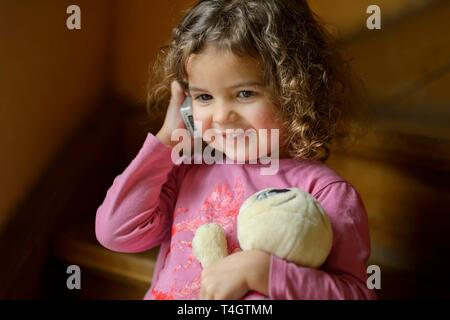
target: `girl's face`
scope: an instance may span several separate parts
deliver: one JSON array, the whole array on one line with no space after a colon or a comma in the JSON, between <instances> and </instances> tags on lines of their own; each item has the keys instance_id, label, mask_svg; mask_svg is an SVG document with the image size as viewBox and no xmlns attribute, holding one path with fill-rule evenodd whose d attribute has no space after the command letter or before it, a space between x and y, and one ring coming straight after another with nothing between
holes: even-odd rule
<instances>
[{"instance_id":1,"label":"girl's face","mask_svg":"<svg viewBox=\"0 0 450 320\"><path fill-rule=\"evenodd\" d=\"M190 55L187 64L187 70L189 86L189 92L193 100L193 113L195 121L200 121L203 134L209 129L215 130L216 134L220 134L220 138L212 141L206 141L214 148L226 154L228 158L250 160L255 158L249 151L252 146L248 143L249 139L245 139L245 146L236 142L238 139L226 139L222 134L226 134L226 129L232 129L255 130L258 149L257 158L267 154L279 147L278 140L276 144L271 143L271 129L279 129L279 139L282 140L282 128L276 116L277 108L270 99L262 84L259 64L253 59L240 57L227 50L220 50L213 46L208 46L201 53ZM266 129L267 138L261 133L260 129Z\"/></svg>"}]
</instances>

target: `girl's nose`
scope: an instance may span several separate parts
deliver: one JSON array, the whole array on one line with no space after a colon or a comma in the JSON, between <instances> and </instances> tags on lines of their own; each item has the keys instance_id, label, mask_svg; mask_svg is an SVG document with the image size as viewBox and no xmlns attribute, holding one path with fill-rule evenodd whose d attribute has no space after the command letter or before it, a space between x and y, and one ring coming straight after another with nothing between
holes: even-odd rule
<instances>
[{"instance_id":1,"label":"girl's nose","mask_svg":"<svg viewBox=\"0 0 450 320\"><path fill-rule=\"evenodd\" d=\"M217 123L223 124L235 121L237 118L237 114L229 107L224 103L219 103L214 110L213 117L213 121Z\"/></svg>"}]
</instances>

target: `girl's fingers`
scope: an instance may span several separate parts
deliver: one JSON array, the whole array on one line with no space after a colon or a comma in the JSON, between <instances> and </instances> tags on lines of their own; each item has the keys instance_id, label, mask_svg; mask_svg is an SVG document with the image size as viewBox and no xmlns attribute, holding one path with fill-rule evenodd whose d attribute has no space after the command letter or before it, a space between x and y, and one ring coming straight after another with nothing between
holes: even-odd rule
<instances>
[{"instance_id":1,"label":"girl's fingers","mask_svg":"<svg viewBox=\"0 0 450 320\"><path fill-rule=\"evenodd\" d=\"M170 105L175 107L177 108L181 107L182 104L185 98L186 97L182 88L178 81L174 80L171 84L171 96Z\"/></svg>"},{"instance_id":2,"label":"girl's fingers","mask_svg":"<svg viewBox=\"0 0 450 320\"><path fill-rule=\"evenodd\" d=\"M202 285L200 289L200 299L203 300L213 300L213 298L211 294L207 291L203 285Z\"/></svg>"},{"instance_id":3,"label":"girl's fingers","mask_svg":"<svg viewBox=\"0 0 450 320\"><path fill-rule=\"evenodd\" d=\"M175 80L171 82L171 96L164 123L165 130L171 133L176 129L180 128L184 128L184 124L181 116L179 110L185 98L184 92L180 84Z\"/></svg>"}]
</instances>

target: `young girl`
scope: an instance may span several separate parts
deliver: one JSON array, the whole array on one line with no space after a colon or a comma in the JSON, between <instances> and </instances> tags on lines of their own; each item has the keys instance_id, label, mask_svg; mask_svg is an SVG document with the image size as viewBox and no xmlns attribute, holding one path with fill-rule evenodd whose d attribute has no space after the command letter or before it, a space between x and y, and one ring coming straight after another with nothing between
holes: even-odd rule
<instances>
[{"instance_id":1,"label":"young girl","mask_svg":"<svg viewBox=\"0 0 450 320\"><path fill-rule=\"evenodd\" d=\"M121 252L141 252L160 245L151 285L145 299L240 299L250 291L256 291L271 299L370 299L376 296L366 286L366 263L370 254L370 243L367 214L358 192L322 162L328 155L328 148L333 138L341 137L348 127L345 121L355 105L349 68L331 44L330 39L316 21L305 0L210 0L199 2L189 10L175 30L170 45L162 50L163 63L157 64L163 77L149 92L150 107L168 106L163 125L156 136L149 133L140 151L123 173L116 177L96 215L96 237L104 247ZM300 266L260 250L240 251L236 233L236 219L240 206L246 198L258 191L267 187L283 188L296 187L313 195L329 215L333 230L333 245L329 257L319 270ZM279 171L273 175L260 175L261 163L189 164L172 162L171 152L177 141L170 140L173 130L185 127L178 111L186 96L192 96L194 119L200 123L203 132L210 128L224 134L227 129L262 130L279 129ZM230 255L204 270L192 253L192 240L198 226L210 222L220 223L226 233ZM247 150L231 150L226 143L230 138L206 140L216 150L231 158L240 152L249 160Z\"/></svg>"}]
</instances>

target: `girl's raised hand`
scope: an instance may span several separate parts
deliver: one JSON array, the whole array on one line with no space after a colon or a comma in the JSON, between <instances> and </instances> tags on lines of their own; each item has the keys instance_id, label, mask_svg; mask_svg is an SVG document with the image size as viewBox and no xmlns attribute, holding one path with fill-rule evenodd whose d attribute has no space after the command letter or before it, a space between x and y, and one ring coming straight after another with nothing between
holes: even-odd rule
<instances>
[{"instance_id":1,"label":"girl's raised hand","mask_svg":"<svg viewBox=\"0 0 450 320\"><path fill-rule=\"evenodd\" d=\"M175 80L171 84L171 97L170 101L165 117L164 123L159 131L156 136L162 142L173 147L179 141L171 141L171 136L173 131L177 129L185 128L185 126L179 111L182 104L186 96L180 84Z\"/></svg>"}]
</instances>

